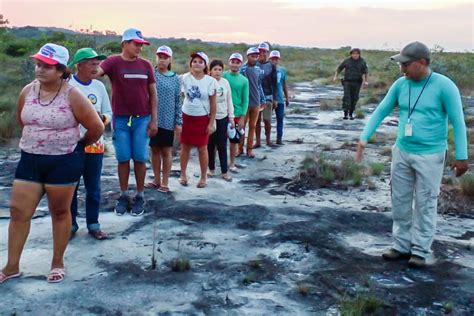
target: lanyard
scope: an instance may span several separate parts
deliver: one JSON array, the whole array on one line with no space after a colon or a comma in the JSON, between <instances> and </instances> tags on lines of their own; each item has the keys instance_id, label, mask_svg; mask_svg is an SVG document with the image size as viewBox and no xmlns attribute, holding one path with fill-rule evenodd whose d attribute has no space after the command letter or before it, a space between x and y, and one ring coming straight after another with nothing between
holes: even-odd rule
<instances>
[{"instance_id":1,"label":"lanyard","mask_svg":"<svg viewBox=\"0 0 474 316\"><path fill-rule=\"evenodd\" d=\"M428 78L423 86L421 91L415 102L413 106L413 108L411 108L411 85L409 85L409 92L408 109L408 122L410 122L410 120L411 116L414 111L417 104L423 92L429 81L432 74L432 72L431 72Z\"/></svg>"}]
</instances>

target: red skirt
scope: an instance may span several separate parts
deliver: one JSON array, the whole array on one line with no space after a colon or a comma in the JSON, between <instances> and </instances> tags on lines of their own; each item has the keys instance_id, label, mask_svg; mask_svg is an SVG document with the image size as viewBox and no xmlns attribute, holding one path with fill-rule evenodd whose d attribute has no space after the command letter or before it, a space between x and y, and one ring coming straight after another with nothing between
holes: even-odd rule
<instances>
[{"instance_id":1,"label":"red skirt","mask_svg":"<svg viewBox=\"0 0 474 316\"><path fill-rule=\"evenodd\" d=\"M184 144L198 147L207 146L209 137L207 133L207 127L209 123L209 118L207 115L201 116L190 116L184 113L182 113L183 119L182 131L180 141Z\"/></svg>"}]
</instances>

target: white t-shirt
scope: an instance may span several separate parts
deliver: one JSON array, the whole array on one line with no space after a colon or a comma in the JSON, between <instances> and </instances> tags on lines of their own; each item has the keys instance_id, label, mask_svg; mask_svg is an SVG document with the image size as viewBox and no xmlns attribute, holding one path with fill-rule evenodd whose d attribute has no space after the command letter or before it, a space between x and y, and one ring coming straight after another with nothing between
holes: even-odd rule
<instances>
[{"instance_id":1,"label":"white t-shirt","mask_svg":"<svg viewBox=\"0 0 474 316\"><path fill-rule=\"evenodd\" d=\"M109 97L105 87L103 83L98 80L93 79L90 83L86 84L82 83L74 76L72 76L69 82L71 85L79 89L87 98L91 103L96 112L100 112L102 114L106 116L107 120L106 122L110 122L112 114L112 111ZM96 142L96 143L86 147L85 151L88 153L103 153L104 143L103 136ZM81 135L85 134L86 130L81 124Z\"/></svg>"},{"instance_id":2,"label":"white t-shirt","mask_svg":"<svg viewBox=\"0 0 474 316\"><path fill-rule=\"evenodd\" d=\"M234 111L232 99L232 93L231 88L229 82L225 78L221 78L218 82L216 79L217 84L216 97L217 106L216 119L222 119L229 115L229 118L234 118Z\"/></svg>"},{"instance_id":3,"label":"white t-shirt","mask_svg":"<svg viewBox=\"0 0 474 316\"><path fill-rule=\"evenodd\" d=\"M209 115L210 111L210 102L209 97L215 94L217 87L217 83L215 79L208 75L205 75L202 79L198 80L191 73L187 73L181 76L182 86L182 91L185 97L182 108L182 112L190 116L200 116Z\"/></svg>"}]
</instances>

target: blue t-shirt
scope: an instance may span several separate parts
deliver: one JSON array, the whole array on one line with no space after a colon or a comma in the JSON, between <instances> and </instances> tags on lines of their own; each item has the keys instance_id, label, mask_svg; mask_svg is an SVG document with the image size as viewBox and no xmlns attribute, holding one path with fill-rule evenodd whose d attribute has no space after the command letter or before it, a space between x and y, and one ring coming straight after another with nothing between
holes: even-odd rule
<instances>
[{"instance_id":1,"label":"blue t-shirt","mask_svg":"<svg viewBox=\"0 0 474 316\"><path fill-rule=\"evenodd\" d=\"M278 65L277 70L277 99L276 99L279 104L284 104L285 102L284 90L283 89L286 82L287 77L285 68Z\"/></svg>"}]
</instances>

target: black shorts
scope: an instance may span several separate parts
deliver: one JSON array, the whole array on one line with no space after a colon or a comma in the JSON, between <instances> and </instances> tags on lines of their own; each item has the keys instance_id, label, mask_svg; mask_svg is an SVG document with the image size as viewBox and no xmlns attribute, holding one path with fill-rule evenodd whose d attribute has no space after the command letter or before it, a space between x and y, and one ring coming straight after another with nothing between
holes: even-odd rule
<instances>
[{"instance_id":1,"label":"black shorts","mask_svg":"<svg viewBox=\"0 0 474 316\"><path fill-rule=\"evenodd\" d=\"M158 131L156 135L150 138L149 146L152 147L171 147L173 146L174 138L174 131L161 128L158 128Z\"/></svg>"},{"instance_id":2,"label":"black shorts","mask_svg":"<svg viewBox=\"0 0 474 316\"><path fill-rule=\"evenodd\" d=\"M61 155L53 155L33 154L22 151L20 160L15 173L15 179L50 185L76 185L80 178L83 172L85 153L83 144L78 144L72 153Z\"/></svg>"}]
</instances>

